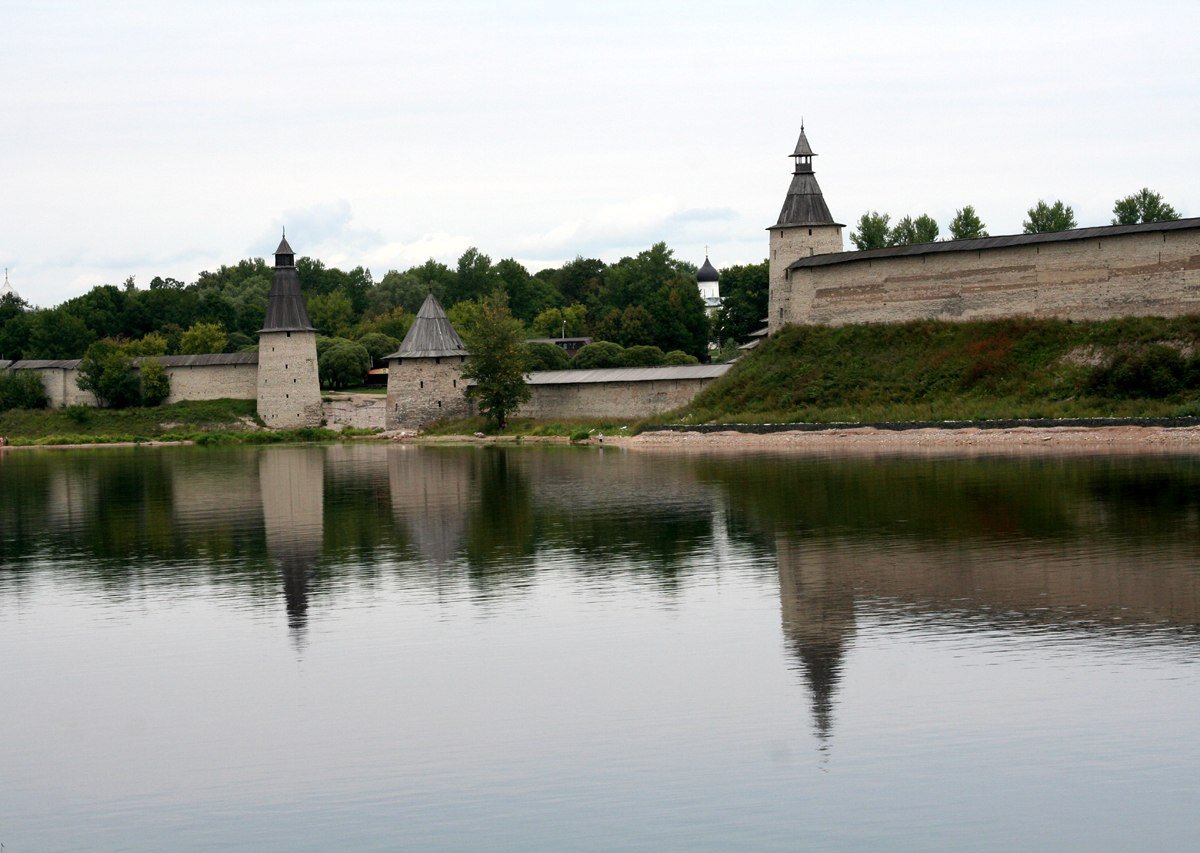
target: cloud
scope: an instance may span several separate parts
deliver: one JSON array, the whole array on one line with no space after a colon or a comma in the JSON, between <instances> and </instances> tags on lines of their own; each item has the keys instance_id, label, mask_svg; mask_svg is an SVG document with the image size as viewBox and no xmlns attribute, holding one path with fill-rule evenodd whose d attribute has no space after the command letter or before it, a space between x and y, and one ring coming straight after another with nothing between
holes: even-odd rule
<instances>
[{"instance_id":1,"label":"cloud","mask_svg":"<svg viewBox=\"0 0 1200 853\"><path fill-rule=\"evenodd\" d=\"M712 241L732 230L743 217L730 208L680 208L673 197L652 195L640 197L628 202L603 205L584 218L565 221L542 233L516 238L512 243L516 253L532 262L560 260L580 254L600 256L609 256L635 249L645 249L657 241L686 242L697 239Z\"/></svg>"}]
</instances>

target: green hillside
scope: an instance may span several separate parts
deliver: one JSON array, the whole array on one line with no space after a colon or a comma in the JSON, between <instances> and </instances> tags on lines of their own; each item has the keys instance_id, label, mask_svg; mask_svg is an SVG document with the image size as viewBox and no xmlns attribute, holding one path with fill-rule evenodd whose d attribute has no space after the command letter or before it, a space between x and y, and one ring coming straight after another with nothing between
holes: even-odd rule
<instances>
[{"instance_id":1,"label":"green hillside","mask_svg":"<svg viewBox=\"0 0 1200 853\"><path fill-rule=\"evenodd\" d=\"M773 422L897 421L1017 418L1200 416L1200 315L1174 318L1133 318L1092 322L1022 319L969 322L916 321L902 324L868 324L837 327L807 326L785 328L735 364L731 371L700 394L689 407L657 422Z\"/></svg>"}]
</instances>

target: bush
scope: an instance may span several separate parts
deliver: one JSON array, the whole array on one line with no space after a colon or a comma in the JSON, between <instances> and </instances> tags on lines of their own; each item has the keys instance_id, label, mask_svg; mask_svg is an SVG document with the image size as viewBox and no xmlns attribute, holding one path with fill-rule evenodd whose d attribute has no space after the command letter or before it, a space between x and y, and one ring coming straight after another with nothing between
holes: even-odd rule
<instances>
[{"instance_id":1,"label":"bush","mask_svg":"<svg viewBox=\"0 0 1200 853\"><path fill-rule=\"evenodd\" d=\"M145 405L156 406L166 400L170 393L170 386L169 377L161 362L154 358L144 358L140 365L141 390L142 400Z\"/></svg>"},{"instance_id":2,"label":"bush","mask_svg":"<svg viewBox=\"0 0 1200 853\"><path fill-rule=\"evenodd\" d=\"M579 369L590 369L611 368L621 366L621 358L624 351L620 345L605 340L588 344L581 348L572 361L572 367Z\"/></svg>"},{"instance_id":3,"label":"bush","mask_svg":"<svg viewBox=\"0 0 1200 853\"><path fill-rule=\"evenodd\" d=\"M529 355L530 371L549 371L570 369L572 362L562 348L552 343L540 342L532 342L525 345Z\"/></svg>"},{"instance_id":4,"label":"bush","mask_svg":"<svg viewBox=\"0 0 1200 853\"><path fill-rule=\"evenodd\" d=\"M637 345L626 348L620 357L620 367L645 367L660 366L665 363L665 355L659 347L647 345Z\"/></svg>"},{"instance_id":5,"label":"bush","mask_svg":"<svg viewBox=\"0 0 1200 853\"><path fill-rule=\"evenodd\" d=\"M1096 368L1091 375L1088 383L1090 390L1103 396L1122 398L1136 398L1143 397L1160 398L1169 396L1182 390L1188 382L1190 372L1188 364L1180 353L1172 347L1158 344L1138 349L1125 349L1118 352L1106 363Z\"/></svg>"},{"instance_id":6,"label":"bush","mask_svg":"<svg viewBox=\"0 0 1200 853\"><path fill-rule=\"evenodd\" d=\"M371 367L371 357L365 347L358 343L340 338L325 348L324 352L318 354L318 371L321 386L325 388L345 388L360 385L364 381L366 373Z\"/></svg>"},{"instance_id":7,"label":"bush","mask_svg":"<svg viewBox=\"0 0 1200 853\"><path fill-rule=\"evenodd\" d=\"M385 358L398 350L401 342L392 336L379 332L369 332L358 339L358 343L366 349L372 360L373 366L382 366Z\"/></svg>"},{"instance_id":8,"label":"bush","mask_svg":"<svg viewBox=\"0 0 1200 853\"><path fill-rule=\"evenodd\" d=\"M78 385L82 390L91 391L102 405L119 408L135 405L141 401L141 383L132 361L119 344L110 340L100 340L89 346L79 366Z\"/></svg>"},{"instance_id":9,"label":"bush","mask_svg":"<svg viewBox=\"0 0 1200 853\"><path fill-rule=\"evenodd\" d=\"M32 370L0 371L0 412L12 409L35 409L44 408L48 401L39 372Z\"/></svg>"},{"instance_id":10,"label":"bush","mask_svg":"<svg viewBox=\"0 0 1200 853\"><path fill-rule=\"evenodd\" d=\"M68 406L63 410L64 414L69 420L78 425L87 425L92 419L92 412L90 408L86 406L78 404L74 404Z\"/></svg>"},{"instance_id":11,"label":"bush","mask_svg":"<svg viewBox=\"0 0 1200 853\"><path fill-rule=\"evenodd\" d=\"M673 350L666 353L664 357L663 364L668 365L691 365L700 364L699 359L692 355L679 350Z\"/></svg>"}]
</instances>

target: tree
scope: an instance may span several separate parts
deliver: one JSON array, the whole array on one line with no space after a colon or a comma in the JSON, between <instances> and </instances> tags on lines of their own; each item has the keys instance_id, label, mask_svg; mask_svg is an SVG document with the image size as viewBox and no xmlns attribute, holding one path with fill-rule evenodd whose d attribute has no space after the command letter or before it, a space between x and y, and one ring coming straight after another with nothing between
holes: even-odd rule
<instances>
[{"instance_id":1,"label":"tree","mask_svg":"<svg viewBox=\"0 0 1200 853\"><path fill-rule=\"evenodd\" d=\"M673 350L665 354L663 364L666 365L690 365L699 364L699 360L696 357L678 350Z\"/></svg>"},{"instance_id":2,"label":"tree","mask_svg":"<svg viewBox=\"0 0 1200 853\"><path fill-rule=\"evenodd\" d=\"M125 353L132 357L166 355L168 347L168 342L165 336L158 332L149 332L138 341L133 341L125 345Z\"/></svg>"},{"instance_id":3,"label":"tree","mask_svg":"<svg viewBox=\"0 0 1200 853\"><path fill-rule=\"evenodd\" d=\"M228 340L223 327L219 324L203 322L197 322L181 334L178 350L179 354L199 354L220 353L224 351Z\"/></svg>"},{"instance_id":4,"label":"tree","mask_svg":"<svg viewBox=\"0 0 1200 853\"><path fill-rule=\"evenodd\" d=\"M939 233L939 228L935 220L925 213L915 219L905 215L888 234L888 246L899 246L933 242L937 240Z\"/></svg>"},{"instance_id":5,"label":"tree","mask_svg":"<svg viewBox=\"0 0 1200 853\"><path fill-rule=\"evenodd\" d=\"M850 239L859 251L880 248L889 245L889 215L872 211L862 214L858 222L856 232L851 232Z\"/></svg>"},{"instance_id":6,"label":"tree","mask_svg":"<svg viewBox=\"0 0 1200 853\"><path fill-rule=\"evenodd\" d=\"M316 294L307 298L306 302L312 325L322 334L334 336L343 336L347 333L355 318L355 312L350 299L342 292L335 291L327 294Z\"/></svg>"},{"instance_id":7,"label":"tree","mask_svg":"<svg viewBox=\"0 0 1200 853\"><path fill-rule=\"evenodd\" d=\"M570 359L564 350L555 344L543 342L527 342L526 346L529 356L529 371L543 371L564 370L570 368Z\"/></svg>"},{"instance_id":8,"label":"tree","mask_svg":"<svg viewBox=\"0 0 1200 853\"><path fill-rule=\"evenodd\" d=\"M577 352L572 361L572 367L579 369L599 369L617 367L621 366L621 356L624 350L620 345L607 341L597 341L586 345Z\"/></svg>"},{"instance_id":9,"label":"tree","mask_svg":"<svg viewBox=\"0 0 1200 853\"><path fill-rule=\"evenodd\" d=\"M716 318L716 335L722 341L743 341L753 332L761 327L768 312L769 292L769 277L768 262L765 260L758 264L736 265L720 270L720 287L722 295L722 304Z\"/></svg>"},{"instance_id":10,"label":"tree","mask_svg":"<svg viewBox=\"0 0 1200 853\"><path fill-rule=\"evenodd\" d=\"M1072 207L1064 204L1061 200L1056 200L1052 206L1043 200L1039 200L1037 204L1028 210L1027 214L1029 218L1023 222L1024 233L1044 233L1068 230L1078 227Z\"/></svg>"},{"instance_id":11,"label":"tree","mask_svg":"<svg viewBox=\"0 0 1200 853\"><path fill-rule=\"evenodd\" d=\"M1114 205L1112 225L1169 221L1179 219L1177 211L1163 200L1162 195L1147 188L1143 188L1137 193L1117 200Z\"/></svg>"},{"instance_id":12,"label":"tree","mask_svg":"<svg viewBox=\"0 0 1200 853\"><path fill-rule=\"evenodd\" d=\"M620 362L622 367L645 367L660 366L665 364L665 354L659 347L642 345L627 347L621 355Z\"/></svg>"},{"instance_id":13,"label":"tree","mask_svg":"<svg viewBox=\"0 0 1200 853\"><path fill-rule=\"evenodd\" d=\"M337 389L361 385L372 364L371 357L366 348L357 342L339 338L333 339L328 345L318 352L318 372L320 384L324 388Z\"/></svg>"},{"instance_id":14,"label":"tree","mask_svg":"<svg viewBox=\"0 0 1200 853\"><path fill-rule=\"evenodd\" d=\"M446 290L446 296L449 305L465 300L476 300L494 291L502 282L496 269L492 264L489 256L482 254L476 247L470 247L459 257L457 265L457 274L453 282Z\"/></svg>"},{"instance_id":15,"label":"tree","mask_svg":"<svg viewBox=\"0 0 1200 853\"><path fill-rule=\"evenodd\" d=\"M525 379L529 365L522 324L510 313L505 294L501 291L484 297L479 303L478 320L463 335L470 355L462 371L464 378L475 381L466 394L478 401L480 411L496 429L504 429L510 414L529 398L531 393Z\"/></svg>"},{"instance_id":16,"label":"tree","mask_svg":"<svg viewBox=\"0 0 1200 853\"><path fill-rule=\"evenodd\" d=\"M587 335L586 317L588 312L583 304L573 304L562 308L549 308L539 313L534 319L531 325L531 333L535 336L554 338L563 337L578 337Z\"/></svg>"},{"instance_id":17,"label":"tree","mask_svg":"<svg viewBox=\"0 0 1200 853\"><path fill-rule=\"evenodd\" d=\"M975 239L989 236L982 221L977 214L972 205L967 205L957 210L949 226L951 238L956 240L965 239Z\"/></svg>"},{"instance_id":18,"label":"tree","mask_svg":"<svg viewBox=\"0 0 1200 853\"><path fill-rule=\"evenodd\" d=\"M371 332L359 338L358 343L365 348L371 357L373 364L380 365L387 356L397 351L400 345L400 340L394 337L377 332Z\"/></svg>"},{"instance_id":19,"label":"tree","mask_svg":"<svg viewBox=\"0 0 1200 853\"><path fill-rule=\"evenodd\" d=\"M146 405L158 405L168 398L170 392L170 385L169 376L161 362L156 358L148 357L141 359L139 367L142 402Z\"/></svg>"},{"instance_id":20,"label":"tree","mask_svg":"<svg viewBox=\"0 0 1200 853\"><path fill-rule=\"evenodd\" d=\"M137 404L141 399L140 381L132 361L120 345L108 338L90 344L80 363L77 384L83 390L92 392L102 406L121 408Z\"/></svg>"},{"instance_id":21,"label":"tree","mask_svg":"<svg viewBox=\"0 0 1200 853\"><path fill-rule=\"evenodd\" d=\"M79 358L92 342L96 340L96 336L82 319L68 312L61 306L55 309L32 312L26 358L56 359L61 358Z\"/></svg>"}]
</instances>

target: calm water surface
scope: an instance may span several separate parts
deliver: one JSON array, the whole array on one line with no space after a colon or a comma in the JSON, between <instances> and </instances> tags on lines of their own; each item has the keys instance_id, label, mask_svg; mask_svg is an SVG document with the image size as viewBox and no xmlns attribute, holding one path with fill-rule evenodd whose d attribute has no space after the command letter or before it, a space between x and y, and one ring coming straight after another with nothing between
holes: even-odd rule
<instances>
[{"instance_id":1,"label":"calm water surface","mask_svg":"<svg viewBox=\"0 0 1200 853\"><path fill-rule=\"evenodd\" d=\"M568 448L426 448L367 445L225 450L182 448L0 454L0 839L6 852L80 849L1112 849L1195 849L1200 821L1200 460L1187 458L889 459L679 455Z\"/></svg>"}]
</instances>

